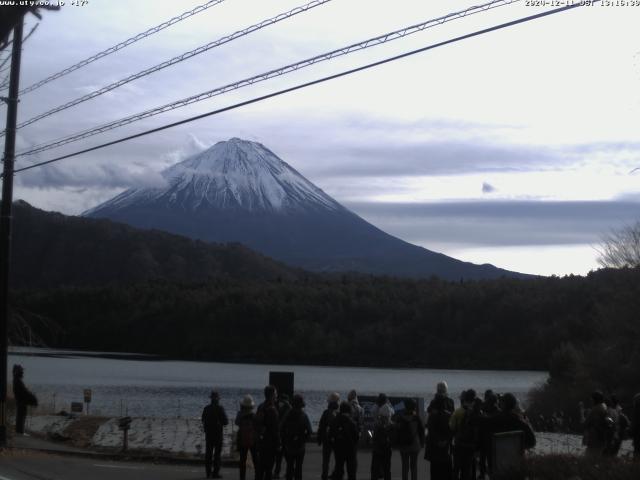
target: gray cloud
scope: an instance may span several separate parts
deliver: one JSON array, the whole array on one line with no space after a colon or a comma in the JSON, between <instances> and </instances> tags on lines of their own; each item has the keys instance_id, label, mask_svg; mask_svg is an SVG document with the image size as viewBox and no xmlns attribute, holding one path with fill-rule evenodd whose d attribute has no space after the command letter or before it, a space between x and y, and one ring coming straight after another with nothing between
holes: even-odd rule
<instances>
[{"instance_id":1,"label":"gray cloud","mask_svg":"<svg viewBox=\"0 0 640 480\"><path fill-rule=\"evenodd\" d=\"M536 201L485 201L481 202L411 203L348 203L349 208L380 228L405 240L423 245L436 244L454 244L458 246L500 246L598 244L604 233L640 218L640 202L626 201L542 202Z\"/></svg>"},{"instance_id":2,"label":"gray cloud","mask_svg":"<svg viewBox=\"0 0 640 480\"><path fill-rule=\"evenodd\" d=\"M45 168L37 168L20 173L16 178L16 182L19 186L27 188L73 188L85 190L95 188L107 189L137 187L152 187L165 185L164 180L159 173L143 165L135 164L98 164L94 163L84 164L75 163L71 165L52 165Z\"/></svg>"}]
</instances>

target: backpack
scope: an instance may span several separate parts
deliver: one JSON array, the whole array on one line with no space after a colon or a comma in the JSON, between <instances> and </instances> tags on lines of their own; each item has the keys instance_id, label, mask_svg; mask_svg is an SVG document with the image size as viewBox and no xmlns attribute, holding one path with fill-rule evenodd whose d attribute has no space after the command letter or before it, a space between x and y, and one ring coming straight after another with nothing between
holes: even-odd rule
<instances>
[{"instance_id":1,"label":"backpack","mask_svg":"<svg viewBox=\"0 0 640 480\"><path fill-rule=\"evenodd\" d=\"M341 450L349 448L352 446L352 439L349 438L348 425L347 421L352 423L351 417L345 417L342 415L338 415L331 424L329 431L330 440L335 449Z\"/></svg>"},{"instance_id":2,"label":"backpack","mask_svg":"<svg viewBox=\"0 0 640 480\"><path fill-rule=\"evenodd\" d=\"M245 449L251 448L255 443L255 432L254 420L253 415L246 415L240 418L239 427L237 435L237 441L238 447Z\"/></svg>"},{"instance_id":3,"label":"backpack","mask_svg":"<svg viewBox=\"0 0 640 480\"><path fill-rule=\"evenodd\" d=\"M473 411L469 409L464 411L464 416L461 423L454 436L456 446L466 448L476 449L478 444L478 431L476 427L476 416Z\"/></svg>"},{"instance_id":4,"label":"backpack","mask_svg":"<svg viewBox=\"0 0 640 480\"><path fill-rule=\"evenodd\" d=\"M266 434L265 415L265 408L269 408L262 404L258 408L256 413L254 417L254 430L256 441L262 443L265 439Z\"/></svg>"},{"instance_id":5,"label":"backpack","mask_svg":"<svg viewBox=\"0 0 640 480\"><path fill-rule=\"evenodd\" d=\"M412 421L403 416L401 416L396 426L397 430L397 435L396 440L398 447L408 446L412 445L414 441L414 435L411 427Z\"/></svg>"},{"instance_id":6,"label":"backpack","mask_svg":"<svg viewBox=\"0 0 640 480\"><path fill-rule=\"evenodd\" d=\"M392 446L392 441L390 429L391 428L389 425L377 422L373 429L372 438L372 447L375 452L384 452L389 450Z\"/></svg>"},{"instance_id":7,"label":"backpack","mask_svg":"<svg viewBox=\"0 0 640 480\"><path fill-rule=\"evenodd\" d=\"M307 424L305 420L305 414L301 412L290 411L284 419L282 431L283 435L283 443L288 453L296 453L304 451L306 439L308 435L307 428Z\"/></svg>"},{"instance_id":8,"label":"backpack","mask_svg":"<svg viewBox=\"0 0 640 480\"><path fill-rule=\"evenodd\" d=\"M336 418L338 414L338 409L327 409L323 414L320 421L318 433L318 440L322 442L329 440L329 431L333 422Z\"/></svg>"}]
</instances>

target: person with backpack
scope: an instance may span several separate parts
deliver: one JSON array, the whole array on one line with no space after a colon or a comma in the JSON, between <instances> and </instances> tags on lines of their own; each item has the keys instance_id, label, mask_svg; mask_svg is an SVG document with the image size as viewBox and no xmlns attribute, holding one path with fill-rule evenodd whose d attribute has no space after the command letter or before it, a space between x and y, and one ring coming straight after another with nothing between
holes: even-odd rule
<instances>
[{"instance_id":1,"label":"person with backpack","mask_svg":"<svg viewBox=\"0 0 640 480\"><path fill-rule=\"evenodd\" d=\"M322 413L319 423L317 435L317 439L318 445L322 446L322 457L321 480L327 480L329 476L329 469L331 457L333 450L329 437L329 427L338 414L340 395L336 392L334 392L329 395L327 400L328 404L326 409Z\"/></svg>"},{"instance_id":2,"label":"person with backpack","mask_svg":"<svg viewBox=\"0 0 640 480\"><path fill-rule=\"evenodd\" d=\"M211 403L204 407L202 415L202 422L205 435L205 466L206 478L220 478L221 454L223 439L223 427L228 425L228 420L225 410L219 403L219 395L217 391L212 391L210 394ZM213 459L213 473L212 470L212 457Z\"/></svg>"},{"instance_id":3,"label":"person with backpack","mask_svg":"<svg viewBox=\"0 0 640 480\"><path fill-rule=\"evenodd\" d=\"M431 480L451 480L453 471L452 467L451 450L452 433L449 426L449 421L453 412L448 409L452 405L446 401L445 396L436 396L430 405L431 409L427 421L427 435L425 445L425 459L430 462L430 476Z\"/></svg>"},{"instance_id":4,"label":"person with backpack","mask_svg":"<svg viewBox=\"0 0 640 480\"><path fill-rule=\"evenodd\" d=\"M240 480L246 480L246 465L249 452L255 469L258 461L256 446L255 417L254 409L255 403L251 395L246 395L240 404L240 409L237 414L235 420L235 424L238 428L236 445L239 455L239 466ZM256 471L256 479L257 477L257 469Z\"/></svg>"},{"instance_id":5,"label":"person with backpack","mask_svg":"<svg viewBox=\"0 0 640 480\"><path fill-rule=\"evenodd\" d=\"M287 394L283 393L278 395L277 406L279 418L281 422L292 408ZM281 446L276 454L275 462L275 466L273 474L273 479L279 479L281 470L282 462L284 454L282 446Z\"/></svg>"},{"instance_id":6,"label":"person with backpack","mask_svg":"<svg viewBox=\"0 0 640 480\"><path fill-rule=\"evenodd\" d=\"M411 471L411 480L417 480L417 460L419 452L424 446L425 440L425 430L423 422L417 413L417 403L412 399L404 399L404 410L398 415L396 420L397 440L398 449L401 455L402 475L402 480L408 480L409 470Z\"/></svg>"},{"instance_id":7,"label":"person with backpack","mask_svg":"<svg viewBox=\"0 0 640 480\"><path fill-rule=\"evenodd\" d=\"M306 443L312 432L311 424L307 415L304 411L305 404L302 396L296 393L293 397L292 408L286 413L284 418L281 422L281 436L284 456L287 464L286 469L286 480L302 480L302 469L306 448Z\"/></svg>"},{"instance_id":8,"label":"person with backpack","mask_svg":"<svg viewBox=\"0 0 640 480\"><path fill-rule=\"evenodd\" d=\"M606 446L608 431L613 425L613 420L609 417L603 394L599 391L594 391L591 396L593 402L593 406L586 416L583 409L581 412L582 424L584 430L583 443L586 447L585 454L592 457L597 457L602 455Z\"/></svg>"},{"instance_id":9,"label":"person with backpack","mask_svg":"<svg viewBox=\"0 0 640 480\"><path fill-rule=\"evenodd\" d=\"M371 480L377 480L382 477L385 480L391 480L392 433L393 425L391 421L394 411L388 400L386 395L381 393L378 397L373 412L374 422L372 434L372 439Z\"/></svg>"},{"instance_id":10,"label":"person with backpack","mask_svg":"<svg viewBox=\"0 0 640 480\"><path fill-rule=\"evenodd\" d=\"M358 399L356 390L351 390L348 394L347 399L351 407L352 417L360 435L362 431L364 420L364 409L360 405Z\"/></svg>"},{"instance_id":11,"label":"person with backpack","mask_svg":"<svg viewBox=\"0 0 640 480\"><path fill-rule=\"evenodd\" d=\"M473 476L475 456L479 443L479 416L474 408L476 399L476 392L472 388L461 393L461 406L452 415L449 422L450 428L453 434L454 445L453 449L454 471L454 480L471 480Z\"/></svg>"},{"instance_id":12,"label":"person with backpack","mask_svg":"<svg viewBox=\"0 0 640 480\"><path fill-rule=\"evenodd\" d=\"M346 466L348 480L356 480L357 466L357 446L359 438L359 433L356 425L352 417L352 410L349 402L343 401L340 405L339 410L339 414L334 418L329 427L329 439L334 450L335 460L336 464L335 469L334 480L342 480Z\"/></svg>"},{"instance_id":13,"label":"person with backpack","mask_svg":"<svg viewBox=\"0 0 640 480\"><path fill-rule=\"evenodd\" d=\"M265 401L258 406L255 421L257 437L257 442L258 462L256 480L271 480L275 461L276 454L281 444L279 424L279 419L277 407L277 389L272 385L267 385L264 390Z\"/></svg>"},{"instance_id":14,"label":"person with backpack","mask_svg":"<svg viewBox=\"0 0 640 480\"><path fill-rule=\"evenodd\" d=\"M24 369L20 364L14 364L12 372L13 374L13 389L16 406L16 433L20 435L25 435L24 428L27 415L28 406L38 406L38 401L35 395L29 390L28 390L23 381Z\"/></svg>"}]
</instances>

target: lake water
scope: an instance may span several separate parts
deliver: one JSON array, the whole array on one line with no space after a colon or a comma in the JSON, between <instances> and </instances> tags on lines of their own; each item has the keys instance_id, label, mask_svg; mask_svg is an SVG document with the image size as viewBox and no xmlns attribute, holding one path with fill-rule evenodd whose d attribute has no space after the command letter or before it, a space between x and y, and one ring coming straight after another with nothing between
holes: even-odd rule
<instances>
[{"instance_id":1,"label":"lake water","mask_svg":"<svg viewBox=\"0 0 640 480\"><path fill-rule=\"evenodd\" d=\"M380 391L394 396L422 397L428 402L433 396L437 382L444 380L448 383L451 397L456 398L463 389L474 388L478 393L490 388L497 392L511 392L523 399L530 388L545 381L548 373L536 371L488 371L417 369L398 369L249 364L161 360L151 357L147 359L107 358L97 356L85 356L80 352L15 348L10 351L8 366L10 371L14 362L25 366L25 383L39 397L41 409L51 411L69 410L71 401L82 401L84 388L92 389L91 413L109 416L121 416L198 417L208 400L209 391L215 388L221 393L221 401L230 416L235 415L239 402L245 394L252 394L258 404L262 399L262 389L268 381L269 371L293 371L295 376L295 391L303 394L307 405L306 409L312 421L317 422L326 404L327 393L337 390L344 398L349 390L354 389L360 394L377 395Z\"/></svg>"}]
</instances>

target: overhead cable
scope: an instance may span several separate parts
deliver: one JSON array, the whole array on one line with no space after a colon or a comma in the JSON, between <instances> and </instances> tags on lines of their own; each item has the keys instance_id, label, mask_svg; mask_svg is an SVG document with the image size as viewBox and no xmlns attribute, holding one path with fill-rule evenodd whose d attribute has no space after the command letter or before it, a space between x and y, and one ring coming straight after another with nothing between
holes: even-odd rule
<instances>
[{"instance_id":1,"label":"overhead cable","mask_svg":"<svg viewBox=\"0 0 640 480\"><path fill-rule=\"evenodd\" d=\"M318 79L300 84L268 94L195 116L108 142L92 147L54 158L49 160L35 163L15 170L15 174L90 152L121 143L191 122L275 97L311 86L366 70L443 46L498 30L513 26L583 6L583 3L576 3L504 23L480 30L401 54Z\"/></svg>"},{"instance_id":2,"label":"overhead cable","mask_svg":"<svg viewBox=\"0 0 640 480\"><path fill-rule=\"evenodd\" d=\"M287 19L321 5L329 2L332 0L314 0L306 4L298 7L265 20L201 46L165 61L159 64L128 76L92 92L65 103L25 121L18 124L16 128L21 128L57 113L97 97L131 82L179 63L217 47L279 22Z\"/></svg>"},{"instance_id":3,"label":"overhead cable","mask_svg":"<svg viewBox=\"0 0 640 480\"><path fill-rule=\"evenodd\" d=\"M495 0L484 4L472 7L398 30L393 31L376 37L319 55L226 85L210 90L136 114L56 140L33 147L26 151L20 152L17 156L30 155L71 143L153 116L211 98L244 87L305 68L315 64L404 37L447 22L502 6L518 2L522 0Z\"/></svg>"},{"instance_id":4,"label":"overhead cable","mask_svg":"<svg viewBox=\"0 0 640 480\"><path fill-rule=\"evenodd\" d=\"M207 2L168 20L162 23L123 41L62 70L43 79L21 90L18 94L23 95L37 89L50 82L60 78L74 71L84 67L102 58L118 51L143 39L159 32L175 24L225 1L226 0L211 0Z\"/></svg>"}]
</instances>

